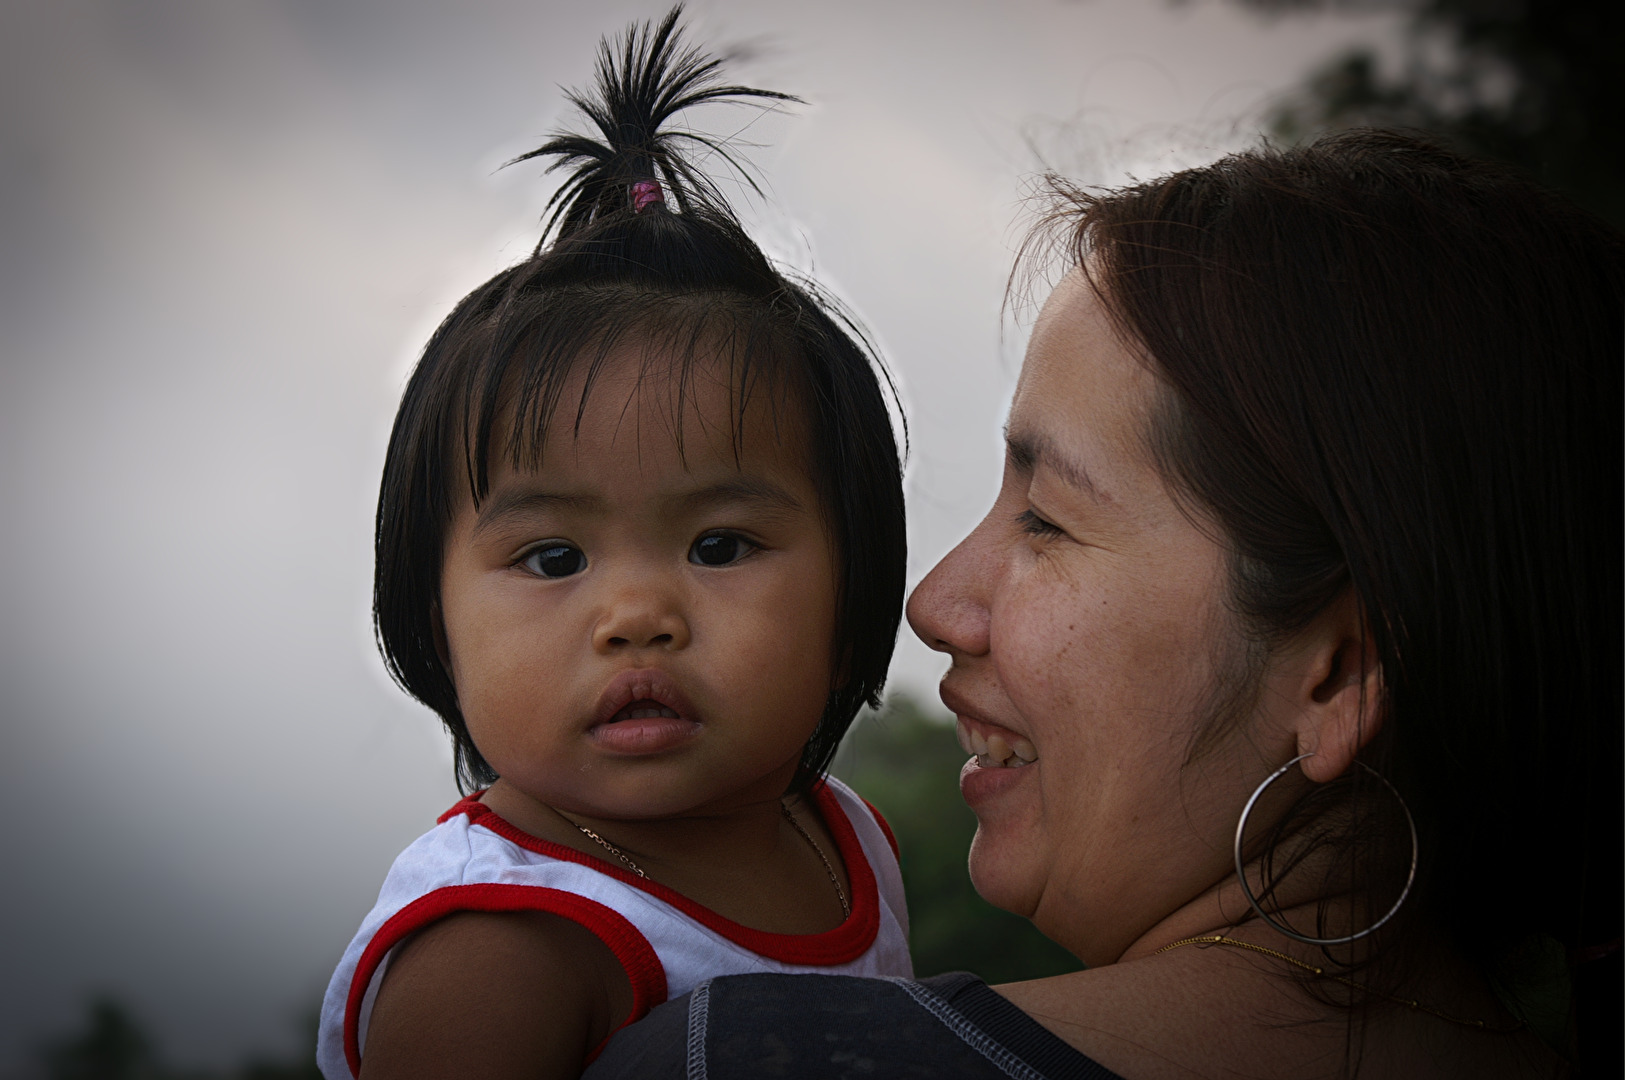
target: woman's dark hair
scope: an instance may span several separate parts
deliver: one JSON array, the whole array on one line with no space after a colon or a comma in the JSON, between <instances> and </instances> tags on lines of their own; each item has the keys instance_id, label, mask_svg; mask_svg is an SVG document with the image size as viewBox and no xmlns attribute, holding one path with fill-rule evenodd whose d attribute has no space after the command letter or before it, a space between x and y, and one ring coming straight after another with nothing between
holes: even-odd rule
<instances>
[{"instance_id":1,"label":"woman's dark hair","mask_svg":"<svg viewBox=\"0 0 1625 1080\"><path fill-rule=\"evenodd\" d=\"M1127 339L1141 345L1164 388L1148 435L1164 475L1202 517L1217 524L1232 553L1232 605L1259 642L1286 639L1349 589L1359 604L1381 672L1380 731L1360 757L1403 793L1420 833L1418 882L1404 914L1444 934L1492 980L1505 980L1507 960L1538 934L1557 939L1578 962L1589 948L1618 942L1621 928L1622 360L1625 356L1625 241L1600 222L1503 167L1461 157L1419 136L1368 130L1332 135L1299 149L1260 149L1116 192L1092 193L1058 181L1039 239L1064 244L1070 265L1084 269ZM1370 886L1374 919L1398 892L1369 835L1329 834L1345 879ZM1604 1012L1580 1017L1581 1055L1618 1054L1618 951L1602 976Z\"/></svg>"},{"instance_id":2,"label":"woman's dark hair","mask_svg":"<svg viewBox=\"0 0 1625 1080\"><path fill-rule=\"evenodd\" d=\"M552 201L542 241L530 259L493 277L462 300L434 333L406 388L387 451L377 514L374 619L380 650L395 681L441 716L455 743L457 784L464 791L497 779L469 736L454 686L437 648L438 601L446 530L463 499L486 497L493 453L523 468L539 468L546 430L561 408L578 424L596 377L619 343L644 345L644 372L685 395L696 363L721 363L732 377L736 452L749 402L788 403L797 416L837 560L837 613L831 660L834 678L819 725L805 748L791 790L804 790L819 779L860 706L878 704L901 616L905 568L905 531L900 459L888 409L896 391L858 324L809 281L794 280L773 266L741 227L713 182L682 155L693 146L739 169L725 144L696 132L667 129L674 114L705 102L796 100L780 93L719 83L719 62L682 44L676 7L656 26L643 25L600 47L595 94L570 97L597 129L597 138L563 133L518 161L541 156L572 172ZM567 381L585 369L580 401L560 402Z\"/></svg>"}]
</instances>

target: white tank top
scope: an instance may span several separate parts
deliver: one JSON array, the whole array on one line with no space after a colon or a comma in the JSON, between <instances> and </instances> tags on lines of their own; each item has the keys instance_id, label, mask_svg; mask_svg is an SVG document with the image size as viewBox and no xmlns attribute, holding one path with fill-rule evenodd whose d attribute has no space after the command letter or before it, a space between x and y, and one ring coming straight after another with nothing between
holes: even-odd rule
<instances>
[{"instance_id":1,"label":"white tank top","mask_svg":"<svg viewBox=\"0 0 1625 1080\"><path fill-rule=\"evenodd\" d=\"M843 859L851 886L851 912L841 925L827 932L801 935L761 932L733 922L671 890L606 861L521 832L484 806L477 794L461 801L396 859L371 910L338 965L324 998L316 1056L326 1080L350 1080L358 1075L373 1001L394 948L419 929L459 911L543 911L569 918L597 936L623 964L635 997L628 1024L669 998L683 995L703 980L721 975L767 972L913 977L907 946L908 921L894 838L878 813L840 781L830 778L815 791L814 801Z\"/></svg>"}]
</instances>

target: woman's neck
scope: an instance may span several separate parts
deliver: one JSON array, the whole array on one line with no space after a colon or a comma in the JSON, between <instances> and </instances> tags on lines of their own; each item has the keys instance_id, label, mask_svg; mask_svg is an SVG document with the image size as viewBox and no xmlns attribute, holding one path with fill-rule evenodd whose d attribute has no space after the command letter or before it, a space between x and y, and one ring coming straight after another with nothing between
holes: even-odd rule
<instances>
[{"instance_id":1,"label":"woman's neck","mask_svg":"<svg viewBox=\"0 0 1625 1080\"><path fill-rule=\"evenodd\" d=\"M1000 992L1064 1040L1122 1076L1157 1080L1239 1073L1260 1077L1346 1076L1345 1064L1358 1061L1358 1076L1380 1078L1519 1078L1557 1075L1560 1063L1556 1055L1500 1005L1484 978L1438 936L1415 928L1404 942L1381 941L1361 954L1370 963L1353 971L1333 964L1322 951L1278 934L1254 918L1224 922L1211 906L1164 921L1134 944L1121 961L1056 978L997 988ZM1295 925L1313 926L1318 905L1310 903L1281 914Z\"/></svg>"}]
</instances>

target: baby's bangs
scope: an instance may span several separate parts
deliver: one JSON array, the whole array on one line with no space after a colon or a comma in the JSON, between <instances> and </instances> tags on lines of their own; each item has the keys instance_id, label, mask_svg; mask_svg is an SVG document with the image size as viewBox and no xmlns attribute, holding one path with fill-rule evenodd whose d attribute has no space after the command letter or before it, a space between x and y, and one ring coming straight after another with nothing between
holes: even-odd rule
<instances>
[{"instance_id":1,"label":"baby's bangs","mask_svg":"<svg viewBox=\"0 0 1625 1080\"><path fill-rule=\"evenodd\" d=\"M617 355L626 355L629 346L637 350L639 369L629 399L654 387L665 391L679 454L683 455L685 405L698 402L700 389L714 379L725 379L729 387L729 434L736 460L742 451L745 413L754 405L766 404L776 438L805 438L806 422L801 400L807 381L797 344L769 305L727 293L690 293L652 296L646 291L612 287L555 290L523 317L511 310L493 312L488 334L476 334L467 344L463 367L461 446L447 446L449 462L460 456L466 465L468 489L477 505L488 494L490 464L495 453L517 470L540 471L547 437L554 424L565 417L577 435L600 377ZM566 390L585 365L585 377L574 400L566 400Z\"/></svg>"}]
</instances>

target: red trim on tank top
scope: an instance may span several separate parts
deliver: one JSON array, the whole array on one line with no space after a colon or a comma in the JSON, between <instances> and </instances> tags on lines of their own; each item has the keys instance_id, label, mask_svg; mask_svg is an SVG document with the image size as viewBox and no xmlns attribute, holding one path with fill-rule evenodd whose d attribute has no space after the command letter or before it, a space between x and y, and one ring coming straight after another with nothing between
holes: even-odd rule
<instances>
[{"instance_id":1,"label":"red trim on tank top","mask_svg":"<svg viewBox=\"0 0 1625 1080\"><path fill-rule=\"evenodd\" d=\"M813 800L845 865L850 886L851 913L840 925L828 931L810 934L783 934L757 930L737 923L661 884L637 876L602 859L523 832L482 804L479 791L465 798L438 819L441 823L459 814L526 850L589 867L656 897L730 941L773 961L810 966L830 966L848 963L863 955L875 942L881 922L877 880L854 829L836 795L822 782L813 789Z\"/></svg>"},{"instance_id":2,"label":"red trim on tank top","mask_svg":"<svg viewBox=\"0 0 1625 1080\"><path fill-rule=\"evenodd\" d=\"M875 806L866 799L861 799L884 835L892 851L894 857L900 861L900 850L899 845L889 824Z\"/></svg>"},{"instance_id":3,"label":"red trim on tank top","mask_svg":"<svg viewBox=\"0 0 1625 1080\"><path fill-rule=\"evenodd\" d=\"M487 883L443 887L416 899L383 923L364 950L351 980L344 1021L344 1051L351 1075L358 1078L361 1065L360 1009L379 966L392 948L414 932L452 914L467 911L505 912L534 911L555 914L579 924L604 942L625 970L634 995L630 1014L616 1030L644 1017L652 1008L666 1000L667 986L664 968L648 941L627 918L602 904L570 892L538 886ZM588 1063L596 1058L608 1041L608 1035L587 1057Z\"/></svg>"}]
</instances>

